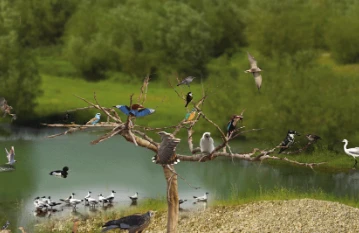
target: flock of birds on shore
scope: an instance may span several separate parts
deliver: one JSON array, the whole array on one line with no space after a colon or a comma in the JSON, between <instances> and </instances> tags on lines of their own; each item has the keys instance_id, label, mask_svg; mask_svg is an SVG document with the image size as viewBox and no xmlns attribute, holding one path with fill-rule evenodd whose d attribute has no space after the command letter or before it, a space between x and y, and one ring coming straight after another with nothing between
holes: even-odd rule
<instances>
[{"instance_id":1,"label":"flock of birds on shore","mask_svg":"<svg viewBox=\"0 0 359 233\"><path fill-rule=\"evenodd\" d=\"M61 202L52 201L50 196L36 197L34 200L35 212L40 213L54 211L54 208L63 204L67 206L72 206L74 212L78 205L83 202L85 206L89 206L91 208L95 208L100 205L112 205L116 192L112 191L110 195L106 197L99 194L97 199L91 197L91 191L82 199L75 199L75 192L65 199L59 199ZM111 220L103 225L103 232L113 229L125 229L131 232L140 232L146 228L155 212L151 210L143 214L136 214L128 216L115 220ZM152 162L162 165L169 165L176 164L181 161L176 157L175 149L181 140L173 135L164 131L157 132L161 137L161 142L158 148L157 154L152 158ZM146 108L140 104L132 104L131 106L119 105L114 106L127 116L136 117L143 117L154 113L155 109ZM247 52L247 56L250 64L250 69L246 70L245 73L251 73L254 78L256 86L259 92L262 84L262 70L258 67L257 62L254 57ZM201 153L211 154L215 149L214 142L210 132L204 132L200 140L200 147ZM238 123L244 119L243 115L245 110L240 114L236 114L232 116L226 127L227 133L226 135L228 139L232 137ZM286 137L280 144L279 154L293 145L296 136L301 136L296 130L288 130ZM15 150L13 145L9 150L5 149L8 161L5 166L0 167L0 171L7 171L14 167L15 161ZM12 107L8 105L6 99L0 96L0 109L4 114L4 118L7 114L12 117L12 120L16 120L16 114L12 113ZM344 139L344 149L345 153L353 157L355 161L354 168L357 164L356 157L359 157L359 147L351 148L347 149L348 140ZM48 174L58 177L67 178L69 174L69 168L66 166L61 170L52 171ZM196 109L194 108L185 115L184 122L194 120L196 116ZM85 124L88 125L94 125L101 121L101 113L96 113L96 115ZM206 202L208 198L208 191L202 196L193 196L195 203L200 202ZM190 84L196 77L189 76L176 85L187 85L190 89ZM186 103L186 109L193 99L193 94L190 90L186 95L185 99ZM318 136L313 134L307 134L306 136L309 141L313 142L322 139ZM137 191L133 196L129 196L132 203L136 203L138 198ZM8 220L2 229L6 229L10 224ZM179 204L186 202L186 199L180 199ZM67 118L70 115L66 114Z\"/></svg>"}]
</instances>

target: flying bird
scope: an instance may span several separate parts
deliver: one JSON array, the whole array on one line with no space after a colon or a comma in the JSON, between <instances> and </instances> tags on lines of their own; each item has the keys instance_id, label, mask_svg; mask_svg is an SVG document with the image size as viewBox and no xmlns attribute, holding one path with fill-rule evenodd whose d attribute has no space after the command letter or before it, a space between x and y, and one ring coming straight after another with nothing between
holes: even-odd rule
<instances>
[{"instance_id":1,"label":"flying bird","mask_svg":"<svg viewBox=\"0 0 359 233\"><path fill-rule=\"evenodd\" d=\"M133 201L137 201L138 197L138 192L137 192L133 195L128 197Z\"/></svg>"},{"instance_id":2,"label":"flying bird","mask_svg":"<svg viewBox=\"0 0 359 233\"><path fill-rule=\"evenodd\" d=\"M146 229L150 223L151 217L153 217L155 213L155 212L150 210L146 213L141 215L142 214L137 214L126 216L116 220L113 220L109 221L102 226L103 227L102 232L105 232L112 229L117 229L117 228L125 230L128 230L129 233L133 233L140 232L144 231L145 227Z\"/></svg>"},{"instance_id":3,"label":"flying bird","mask_svg":"<svg viewBox=\"0 0 359 233\"><path fill-rule=\"evenodd\" d=\"M176 85L179 86L184 84L189 86L187 87L190 87L190 83L192 82L195 77L191 76L189 76L184 79L178 84Z\"/></svg>"},{"instance_id":4,"label":"flying bird","mask_svg":"<svg viewBox=\"0 0 359 233\"><path fill-rule=\"evenodd\" d=\"M281 147L279 152L277 153L279 154L285 150L294 143L295 135L300 136L300 135L297 131L293 130L288 130L287 134L285 138L281 143L280 145Z\"/></svg>"},{"instance_id":5,"label":"flying bird","mask_svg":"<svg viewBox=\"0 0 359 233\"><path fill-rule=\"evenodd\" d=\"M197 202L206 202L208 198L208 194L210 193L206 192L203 196L198 196L200 197L194 196L193 195L194 200L195 198Z\"/></svg>"},{"instance_id":6,"label":"flying bird","mask_svg":"<svg viewBox=\"0 0 359 233\"><path fill-rule=\"evenodd\" d=\"M194 120L194 119L196 116L196 109L194 108L190 111L192 112L187 113L185 116L184 122L186 122Z\"/></svg>"},{"instance_id":7,"label":"flying bird","mask_svg":"<svg viewBox=\"0 0 359 233\"><path fill-rule=\"evenodd\" d=\"M126 115L129 116L129 115L137 117L143 117L151 114L155 112L155 109L146 108L143 106L139 104L134 104L130 107L125 105L119 105L113 106L117 108Z\"/></svg>"},{"instance_id":8,"label":"flying bird","mask_svg":"<svg viewBox=\"0 0 359 233\"><path fill-rule=\"evenodd\" d=\"M356 167L357 163L357 159L355 158L359 157L359 147L351 148L347 148L348 142L348 140L344 138L342 142L346 143L344 145L344 150L346 154L352 156L354 158L355 162L354 166L352 167Z\"/></svg>"},{"instance_id":9,"label":"flying bird","mask_svg":"<svg viewBox=\"0 0 359 233\"><path fill-rule=\"evenodd\" d=\"M95 117L89 120L86 124L87 125L94 125L100 121L101 113L96 113Z\"/></svg>"},{"instance_id":10,"label":"flying bird","mask_svg":"<svg viewBox=\"0 0 359 233\"><path fill-rule=\"evenodd\" d=\"M262 81L262 77L260 73L262 70L257 66L257 62L254 57L249 54L249 52L247 52L248 59L250 64L251 68L245 71L245 73L252 73L255 80L256 85L258 89L258 91L260 90Z\"/></svg>"},{"instance_id":11,"label":"flying bird","mask_svg":"<svg viewBox=\"0 0 359 233\"><path fill-rule=\"evenodd\" d=\"M316 141L322 138L318 136L313 134L307 134L306 136L309 141L314 142L312 141Z\"/></svg>"},{"instance_id":12,"label":"flying bird","mask_svg":"<svg viewBox=\"0 0 359 233\"><path fill-rule=\"evenodd\" d=\"M192 92L188 92L186 96L186 103L185 107L187 107L190 102L192 101L193 97L193 96Z\"/></svg>"},{"instance_id":13,"label":"flying bird","mask_svg":"<svg viewBox=\"0 0 359 233\"><path fill-rule=\"evenodd\" d=\"M161 142L159 146L157 154L153 157L152 156L152 161L158 164L165 164L169 165L176 164L181 161L178 159L175 151L177 146L180 142L180 139L175 137L171 134L164 131L161 131L157 133L161 136Z\"/></svg>"},{"instance_id":14,"label":"flying bird","mask_svg":"<svg viewBox=\"0 0 359 233\"><path fill-rule=\"evenodd\" d=\"M7 153L7 158L8 162L6 164L12 165L17 161L13 158L15 157L15 153L14 146L12 146L9 152L5 147L6 155Z\"/></svg>"},{"instance_id":15,"label":"flying bird","mask_svg":"<svg viewBox=\"0 0 359 233\"><path fill-rule=\"evenodd\" d=\"M200 140L200 148L202 153L209 153L209 154L215 149L214 145L214 141L210 135L210 132L205 132Z\"/></svg>"},{"instance_id":16,"label":"flying bird","mask_svg":"<svg viewBox=\"0 0 359 233\"><path fill-rule=\"evenodd\" d=\"M243 114L245 110L244 109L240 115L233 115L231 119L227 124L227 138L229 138L233 135L232 134L236 127L236 125L238 121L242 121L244 117L243 118Z\"/></svg>"},{"instance_id":17,"label":"flying bird","mask_svg":"<svg viewBox=\"0 0 359 233\"><path fill-rule=\"evenodd\" d=\"M12 106L8 105L6 99L4 97L0 97L0 110L4 113L3 117L7 116L6 115L6 114L10 116L12 116L12 120L16 120L16 114L11 113L12 109L13 109Z\"/></svg>"},{"instance_id":18,"label":"flying bird","mask_svg":"<svg viewBox=\"0 0 359 233\"><path fill-rule=\"evenodd\" d=\"M67 178L69 169L66 165L62 170L58 170L52 171L48 174L61 178L59 177L63 178Z\"/></svg>"}]
</instances>

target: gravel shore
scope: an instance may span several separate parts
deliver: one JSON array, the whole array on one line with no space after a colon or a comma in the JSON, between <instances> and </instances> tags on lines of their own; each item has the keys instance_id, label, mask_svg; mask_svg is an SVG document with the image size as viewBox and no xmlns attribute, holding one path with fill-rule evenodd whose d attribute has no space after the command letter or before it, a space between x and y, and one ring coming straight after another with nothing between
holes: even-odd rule
<instances>
[{"instance_id":1,"label":"gravel shore","mask_svg":"<svg viewBox=\"0 0 359 233\"><path fill-rule=\"evenodd\" d=\"M202 211L188 212L181 212L178 228L179 232L187 233L192 232L262 232L327 232L359 232L359 209L334 202L306 199L299 200L277 201L266 201L258 202L237 206L212 207ZM166 214L161 214L155 217L146 232L157 233L166 232Z\"/></svg>"}]
</instances>

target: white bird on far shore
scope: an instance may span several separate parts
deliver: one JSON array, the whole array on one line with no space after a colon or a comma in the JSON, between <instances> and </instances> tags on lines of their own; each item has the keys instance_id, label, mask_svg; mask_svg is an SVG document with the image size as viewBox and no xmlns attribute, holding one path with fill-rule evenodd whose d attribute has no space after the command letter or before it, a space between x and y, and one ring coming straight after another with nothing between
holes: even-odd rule
<instances>
[{"instance_id":1,"label":"white bird on far shore","mask_svg":"<svg viewBox=\"0 0 359 233\"><path fill-rule=\"evenodd\" d=\"M352 167L356 167L357 163L357 159L355 158L359 157L359 147L351 148L347 148L348 142L348 140L344 138L342 142L346 143L344 145L344 150L346 154L352 156L354 158L355 162L354 166Z\"/></svg>"}]
</instances>

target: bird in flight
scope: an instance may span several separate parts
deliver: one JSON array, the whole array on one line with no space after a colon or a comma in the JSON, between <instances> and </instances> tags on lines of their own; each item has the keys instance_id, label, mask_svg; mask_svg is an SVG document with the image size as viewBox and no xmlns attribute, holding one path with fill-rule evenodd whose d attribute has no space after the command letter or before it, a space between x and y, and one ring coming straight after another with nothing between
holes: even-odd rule
<instances>
[{"instance_id":1,"label":"bird in flight","mask_svg":"<svg viewBox=\"0 0 359 233\"><path fill-rule=\"evenodd\" d=\"M158 164L167 164L169 165L176 164L181 161L177 158L176 152L176 148L178 144L182 141L178 138L176 138L171 134L164 131L161 131L157 133L161 136L161 142L159 146L157 154L153 157L152 156L152 161Z\"/></svg>"},{"instance_id":2,"label":"bird in flight","mask_svg":"<svg viewBox=\"0 0 359 233\"><path fill-rule=\"evenodd\" d=\"M125 230L128 230L129 233L133 233L140 232L144 231L145 227L146 229L150 223L151 217L153 217L155 213L156 212L151 210L144 214L137 214L126 216L116 220L113 220L109 221L102 226L103 227L102 232L105 232L112 229L117 229L117 228Z\"/></svg>"},{"instance_id":3,"label":"bird in flight","mask_svg":"<svg viewBox=\"0 0 359 233\"><path fill-rule=\"evenodd\" d=\"M262 81L262 77L260 73L262 70L257 66L257 62L254 57L249 54L249 52L247 52L248 59L250 64L251 68L243 72L248 73L252 73L255 80L256 85L258 89L259 92L261 87Z\"/></svg>"},{"instance_id":4,"label":"bird in flight","mask_svg":"<svg viewBox=\"0 0 359 233\"><path fill-rule=\"evenodd\" d=\"M87 125L94 125L100 121L101 113L96 113L95 117L89 120L86 124Z\"/></svg>"},{"instance_id":5,"label":"bird in flight","mask_svg":"<svg viewBox=\"0 0 359 233\"><path fill-rule=\"evenodd\" d=\"M190 83L192 82L195 77L191 76L189 76L184 79L178 84L176 85L178 86L183 85L183 84L188 86L189 87L190 87Z\"/></svg>"},{"instance_id":6,"label":"bird in flight","mask_svg":"<svg viewBox=\"0 0 359 233\"><path fill-rule=\"evenodd\" d=\"M12 146L9 152L5 147L5 149L7 156L8 161L7 164L12 165L16 162L15 158L14 160L15 154L14 146Z\"/></svg>"},{"instance_id":7,"label":"bird in flight","mask_svg":"<svg viewBox=\"0 0 359 233\"><path fill-rule=\"evenodd\" d=\"M143 106L139 104L134 104L130 107L125 105L119 105L113 106L117 108L126 115L129 116L129 115L137 117L143 117L151 114L155 112L155 109L146 108Z\"/></svg>"}]
</instances>

